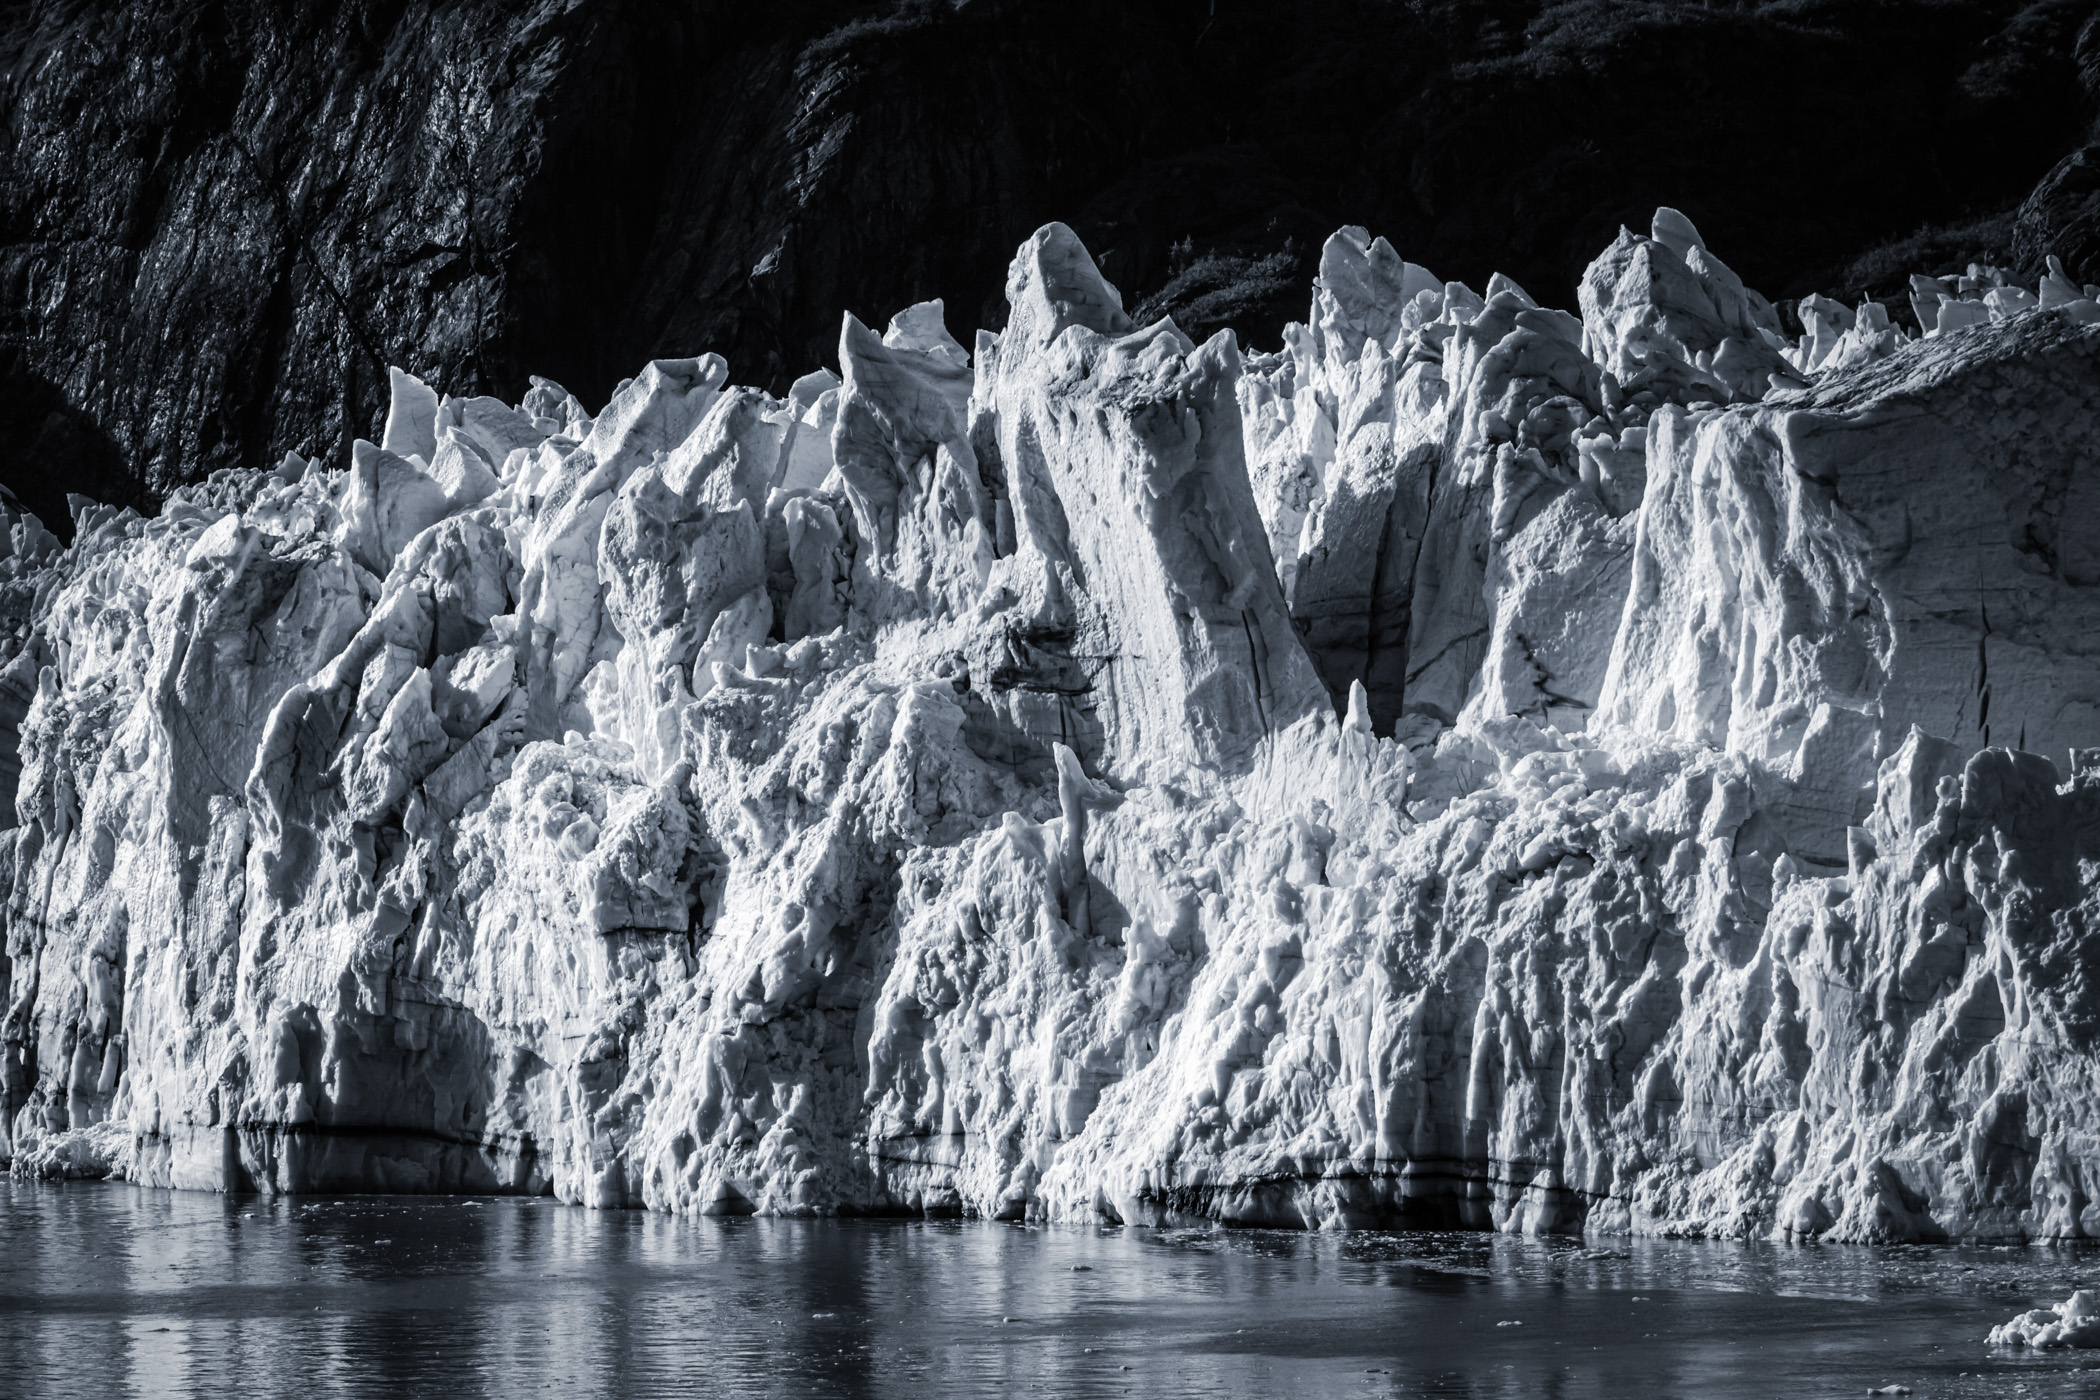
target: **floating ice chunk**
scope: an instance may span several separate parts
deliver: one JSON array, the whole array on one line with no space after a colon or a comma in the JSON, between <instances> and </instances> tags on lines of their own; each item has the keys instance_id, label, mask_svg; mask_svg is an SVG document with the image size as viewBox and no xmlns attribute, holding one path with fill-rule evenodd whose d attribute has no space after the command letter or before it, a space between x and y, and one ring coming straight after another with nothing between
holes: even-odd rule
<instances>
[{"instance_id":1,"label":"floating ice chunk","mask_svg":"<svg viewBox=\"0 0 2100 1400\"><path fill-rule=\"evenodd\" d=\"M2062 1303L2029 1311L1993 1329L1989 1336L1990 1345L2011 1346L2089 1348L2100 1347L2100 1290L2078 1290Z\"/></svg>"}]
</instances>

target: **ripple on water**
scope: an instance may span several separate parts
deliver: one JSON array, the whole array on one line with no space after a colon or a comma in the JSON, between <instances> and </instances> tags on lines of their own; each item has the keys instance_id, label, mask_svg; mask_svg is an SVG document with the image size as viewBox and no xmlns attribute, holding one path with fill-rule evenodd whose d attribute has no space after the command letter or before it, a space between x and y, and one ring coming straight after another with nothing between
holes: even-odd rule
<instances>
[{"instance_id":1,"label":"ripple on water","mask_svg":"<svg viewBox=\"0 0 2100 1400\"><path fill-rule=\"evenodd\" d=\"M1919 1397L2082 1396L2100 1392L2100 1354L1990 1349L1988 1331L2014 1314L2100 1282L2100 1252L2088 1247L1885 1249L1664 1241L1525 1240L1456 1232L1334 1234L1026 1227L972 1222L695 1220L504 1199L357 1197L289 1200L151 1191L119 1184L3 1184L0 1197L0 1392L37 1396L514 1395L866 1396L919 1400L978 1395L1407 1397L1853 1396L1895 1385Z\"/></svg>"}]
</instances>

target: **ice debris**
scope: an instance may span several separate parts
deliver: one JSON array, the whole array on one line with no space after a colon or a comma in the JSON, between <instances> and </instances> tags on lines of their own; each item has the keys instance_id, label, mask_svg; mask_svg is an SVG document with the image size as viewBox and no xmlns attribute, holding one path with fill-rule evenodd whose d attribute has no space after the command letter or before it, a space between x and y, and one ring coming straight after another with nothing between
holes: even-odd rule
<instances>
[{"instance_id":1,"label":"ice debris","mask_svg":"<svg viewBox=\"0 0 2100 1400\"><path fill-rule=\"evenodd\" d=\"M2100 1347L2100 1292L2078 1289L2062 1303L2029 1311L1993 1329L1988 1339L1992 1346L2009 1346L2091 1348Z\"/></svg>"},{"instance_id":2,"label":"ice debris","mask_svg":"<svg viewBox=\"0 0 2100 1400\"><path fill-rule=\"evenodd\" d=\"M87 1180L124 1179L131 1142L127 1125L111 1120L86 1127L43 1135L26 1151L17 1153L10 1164L11 1174L19 1180Z\"/></svg>"},{"instance_id":3,"label":"ice debris","mask_svg":"<svg viewBox=\"0 0 2100 1400\"><path fill-rule=\"evenodd\" d=\"M70 549L0 502L0 725L20 739L0 973L0 1156L216 1189L517 1191L690 1212L914 1211L999 1217L1892 1239L2081 1237L2100 1230L2100 993L2090 975L2100 864L2099 338L2093 293L2052 274L2033 295L1989 269L1917 286L1918 339L1876 308L1804 302L1796 338L1676 212L1594 262L1571 315L1499 277L1475 292L1348 228L1326 246L1309 317L1271 354L1134 322L1070 229L1048 225L1016 251L1005 330L957 341L936 302L842 330L838 364L771 398L710 355L652 362L595 413L546 379L516 403L450 397L402 373L380 443L185 487L152 520L80 501Z\"/></svg>"}]
</instances>

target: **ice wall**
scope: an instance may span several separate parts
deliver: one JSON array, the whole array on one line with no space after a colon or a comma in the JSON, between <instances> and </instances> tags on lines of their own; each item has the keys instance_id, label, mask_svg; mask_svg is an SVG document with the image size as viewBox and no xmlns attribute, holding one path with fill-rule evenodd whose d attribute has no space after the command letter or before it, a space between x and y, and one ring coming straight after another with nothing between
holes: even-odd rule
<instances>
[{"instance_id":1,"label":"ice wall","mask_svg":"<svg viewBox=\"0 0 2100 1400\"><path fill-rule=\"evenodd\" d=\"M16 517L0 573L0 714L20 735L0 1031L0 1151L22 1172L100 1172L201 1189L551 1191L570 1201L691 1211L964 1211L1008 1217L1912 1238L2076 1236L2100 1230L2100 1000L2088 927L2100 861L2093 442L2100 423L2100 288L2011 286L1991 268L1915 286L1916 340L1876 308L1804 302L1798 338L1668 209L1599 256L1570 315L1498 277L1483 293L1437 279L1357 228L1329 242L1309 318L1274 355L1133 323L1070 230L1051 224L1016 253L1007 330L964 349L929 302L876 331L845 318L838 377L810 375L786 401L735 386L719 357L651 363L596 415L544 380L519 404L447 398L401 373L381 444L358 443L347 467L220 473L147 520L82 503L71 550Z\"/></svg>"}]
</instances>

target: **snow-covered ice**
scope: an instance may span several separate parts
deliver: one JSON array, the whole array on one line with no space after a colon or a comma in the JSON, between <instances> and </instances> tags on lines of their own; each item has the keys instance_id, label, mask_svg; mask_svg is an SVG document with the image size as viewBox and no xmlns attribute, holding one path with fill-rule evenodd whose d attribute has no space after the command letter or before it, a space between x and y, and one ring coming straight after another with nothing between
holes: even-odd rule
<instances>
[{"instance_id":1,"label":"snow-covered ice","mask_svg":"<svg viewBox=\"0 0 2100 1400\"><path fill-rule=\"evenodd\" d=\"M399 371L383 436L332 470L297 459L178 490L154 520L81 502L71 549L13 512L0 562L0 717L20 732L0 1045L0 1150L24 1170L100 1161L140 1182L218 1188L552 1191L568 1201L704 1212L965 1211L989 1216L1879 1239L2068 1238L2100 1231L2100 997L2089 920L2100 905L2100 468L2100 293L2052 273L2033 294L1991 269L1914 282L1915 340L1877 307L1804 302L1800 337L1667 209L1599 255L1571 315L1496 277L1483 292L1439 280L1360 228L1329 240L1308 319L1272 354L1133 322L1071 230L1048 225L1015 254L1006 329L957 341L936 302L842 328L838 365L771 399L714 356L650 363L596 414L544 379L518 404L451 398Z\"/></svg>"}]
</instances>

